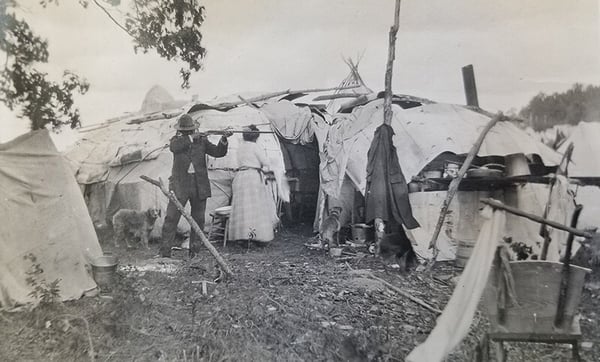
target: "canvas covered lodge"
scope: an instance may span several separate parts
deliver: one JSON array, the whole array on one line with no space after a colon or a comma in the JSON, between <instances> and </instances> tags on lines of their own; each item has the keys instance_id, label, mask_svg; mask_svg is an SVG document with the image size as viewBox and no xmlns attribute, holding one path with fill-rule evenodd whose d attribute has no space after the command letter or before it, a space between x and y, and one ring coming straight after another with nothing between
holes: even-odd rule
<instances>
[{"instance_id":1,"label":"canvas covered lodge","mask_svg":"<svg viewBox=\"0 0 600 362\"><path fill-rule=\"evenodd\" d=\"M119 209L126 208L142 210L152 207L166 208L167 200L158 189L138 177L144 175L167 182L171 173L172 155L168 148L169 139L175 134L174 125L183 110L176 110L170 113L158 112L158 118L150 117L141 122L134 117L123 118L91 130L83 130L81 139L66 155L74 167L76 177L83 189L93 222L98 226L109 223L111 218ZM305 145L294 144L297 131L291 125L307 124L313 116L310 110L297 109L293 122L282 123L277 133L262 133L257 142L264 150L276 179L272 184L273 195L280 206L282 201L290 201L289 183L283 182L285 174L296 179L295 193L312 194L316 196L318 188L318 154L313 142L309 142ZM214 107L204 104L197 104L185 110L200 123L200 131L222 129L229 127L238 130L253 123L262 131L269 131L273 128L266 112L250 107ZM231 198L231 184L237 168L237 147L242 138L239 132L229 139L228 154L222 158L209 158L207 165L210 179L212 196L207 203L207 216L220 206L229 205ZM208 137L215 144L220 136L214 135ZM184 229L189 228L183 220L179 225Z\"/></svg>"},{"instance_id":2,"label":"canvas covered lodge","mask_svg":"<svg viewBox=\"0 0 600 362\"><path fill-rule=\"evenodd\" d=\"M395 133L393 140L401 167L409 186L409 196L413 212L421 227L407 233L419 255L425 258L431 258L429 242L438 219L442 203L446 196L450 178L443 175L444 168L449 164L461 164L481 131L490 120L490 116L480 111L463 106L436 103L400 95L393 103L394 114L391 125ZM508 204L538 215L542 214L549 197L546 176L555 171L562 156L540 142L536 142L512 122L498 122L487 135L472 167L477 167L489 164L506 168L506 155L509 159L516 154L522 154L535 174L465 178L463 185L452 203L438 240L440 251L439 259L454 259L459 242L473 243L479 231L478 211L481 207L479 200L486 197L494 197ZM329 131L329 139L343 139L326 145L335 149L329 154L334 154L338 165L322 173L323 189L330 194L350 195L355 188L364 196L366 175L367 153L375 130L383 121L383 105L382 94L365 99L362 103L351 108L343 108L335 117L336 121ZM539 226L517 217L508 216L506 235L536 248L540 241ZM564 224L570 216L573 206L565 192L557 189L553 195L555 199L552 218ZM342 200L349 202L350 198L343 195ZM554 260L558 257L558 250L554 250ZM324 180L323 174L331 177ZM557 240L566 240L557 236Z\"/></svg>"},{"instance_id":3,"label":"canvas covered lodge","mask_svg":"<svg viewBox=\"0 0 600 362\"><path fill-rule=\"evenodd\" d=\"M375 130L383 121L383 93L354 94L351 101L337 102L335 111L329 105L313 101L319 93L307 92L291 92L273 97L243 98L239 96L213 102L195 102L180 108L118 118L81 130L81 140L66 154L75 169L76 177L83 190L92 219L96 225L107 224L114 213L121 208L146 209L150 207L165 208L167 201L157 188L141 180L140 175L169 180L172 157L166 145L175 132L173 128L179 115L185 112L200 122L200 131L230 128L238 130L247 125L254 124L264 131L272 130L273 134L262 134L259 141L270 161L277 180L271 183L272 193L286 217L298 220L299 211L314 217L315 232L328 209L339 204L343 209L342 219L344 226L364 222L361 207L364 201L367 155ZM444 104L410 96L396 95L393 100L393 141L403 173L409 185L409 196L413 212L422 227L406 232L417 254L426 259L432 256L428 246L450 179L441 173L449 163L460 164L490 118L485 112L464 106ZM457 246L462 242L473 243L479 231L478 213L480 198L492 196L520 209L541 215L548 201L548 175L555 171L561 156L510 122L500 122L487 134L473 167L491 164L506 167L505 155L524 154L533 173L489 178L468 178L451 205L438 241L439 260L455 259ZM208 164L212 195L207 204L207 216L218 207L228 205L231 199L231 183L236 171L236 149L242 135L236 134L230 138L230 148L226 157L218 159L209 158ZM539 226L517 217L508 216L507 235L536 249L540 246ZM556 206L549 217L561 223L568 223L573 203L565 192L555 191ZM553 243L556 247L548 258L557 260L561 243ZM532 183L527 176L538 176ZM220 136L209 136L214 142ZM183 220L179 226L187 228Z\"/></svg>"}]
</instances>

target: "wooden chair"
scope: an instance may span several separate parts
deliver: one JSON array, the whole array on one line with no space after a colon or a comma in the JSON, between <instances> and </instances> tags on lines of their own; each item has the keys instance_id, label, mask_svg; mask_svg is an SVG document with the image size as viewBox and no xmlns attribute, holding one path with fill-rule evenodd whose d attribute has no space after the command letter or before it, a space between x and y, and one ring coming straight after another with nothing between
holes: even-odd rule
<instances>
[{"instance_id":1,"label":"wooden chair","mask_svg":"<svg viewBox=\"0 0 600 362\"><path fill-rule=\"evenodd\" d=\"M484 305L491 324L490 330L486 337L483 356L482 360L487 360L489 356L489 341L497 342L497 360L506 361L507 356L503 342L559 343L572 345L572 355L575 361L579 361L579 342L582 336L578 319L575 315L579 304L585 276L590 270L571 265L562 324L559 328L554 325L557 309L563 264L558 262L538 261L518 261L509 263L514 282L514 289L518 306L511 302L508 296L502 273L504 272L497 261L493 268L483 298Z\"/></svg>"}]
</instances>

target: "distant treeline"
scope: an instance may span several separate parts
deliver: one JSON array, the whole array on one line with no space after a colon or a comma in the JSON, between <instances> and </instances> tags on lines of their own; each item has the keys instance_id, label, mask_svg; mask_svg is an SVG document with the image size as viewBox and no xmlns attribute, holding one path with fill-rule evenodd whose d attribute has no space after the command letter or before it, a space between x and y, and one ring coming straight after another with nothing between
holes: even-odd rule
<instances>
[{"instance_id":1,"label":"distant treeline","mask_svg":"<svg viewBox=\"0 0 600 362\"><path fill-rule=\"evenodd\" d=\"M600 86L595 86L589 85L584 87L582 84L574 84L570 89L563 93L556 93L549 95L541 93L532 98L528 105L521 109L519 115L529 121L531 126L537 131L546 129L558 124L571 124L575 125L581 121L600 121Z\"/></svg>"}]
</instances>

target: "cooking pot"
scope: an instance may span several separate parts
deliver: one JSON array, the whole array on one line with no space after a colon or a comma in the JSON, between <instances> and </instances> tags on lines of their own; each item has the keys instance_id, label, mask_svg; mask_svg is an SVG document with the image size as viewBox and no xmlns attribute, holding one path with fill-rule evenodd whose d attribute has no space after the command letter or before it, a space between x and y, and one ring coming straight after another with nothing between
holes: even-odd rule
<instances>
[{"instance_id":1,"label":"cooking pot","mask_svg":"<svg viewBox=\"0 0 600 362\"><path fill-rule=\"evenodd\" d=\"M419 183L414 182L410 182L408 185L409 192L412 193L421 191L421 184Z\"/></svg>"}]
</instances>

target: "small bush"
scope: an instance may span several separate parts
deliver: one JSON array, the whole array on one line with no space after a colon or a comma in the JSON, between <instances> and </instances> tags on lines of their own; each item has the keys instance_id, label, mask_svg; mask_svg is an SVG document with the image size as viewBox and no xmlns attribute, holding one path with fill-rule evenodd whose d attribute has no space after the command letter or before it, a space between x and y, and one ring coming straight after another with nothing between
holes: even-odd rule
<instances>
[{"instance_id":1,"label":"small bush","mask_svg":"<svg viewBox=\"0 0 600 362\"><path fill-rule=\"evenodd\" d=\"M50 305L60 301L60 289L59 287L60 279L56 279L53 281L48 283L42 276L44 272L40 263L37 262L37 258L34 254L30 253L24 256L24 260L29 260L32 264L30 268L26 273L27 277L26 282L33 290L28 294L30 296L38 301L40 305Z\"/></svg>"}]
</instances>

